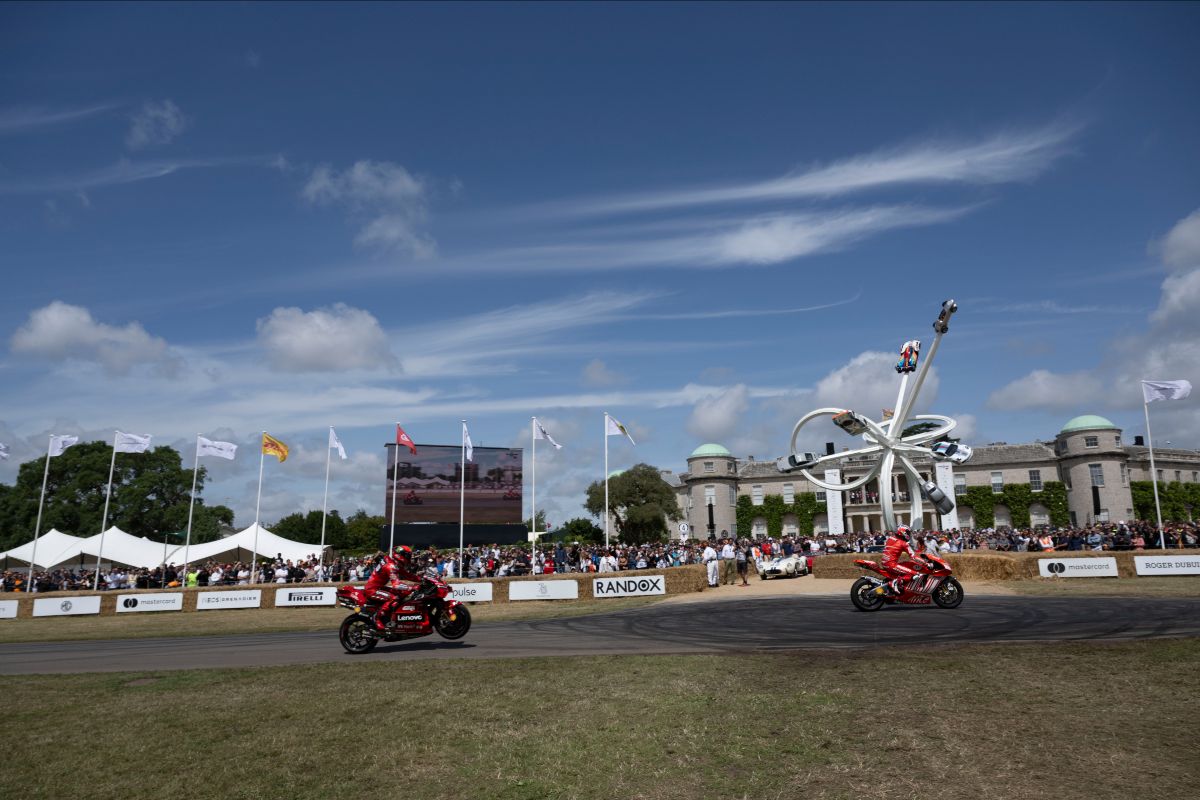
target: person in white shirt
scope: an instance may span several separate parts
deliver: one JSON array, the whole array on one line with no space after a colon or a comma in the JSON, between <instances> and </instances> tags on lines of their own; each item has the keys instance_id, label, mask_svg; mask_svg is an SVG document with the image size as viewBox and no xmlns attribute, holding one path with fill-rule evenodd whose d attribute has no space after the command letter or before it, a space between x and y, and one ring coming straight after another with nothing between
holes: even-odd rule
<instances>
[{"instance_id":1,"label":"person in white shirt","mask_svg":"<svg viewBox=\"0 0 1200 800\"><path fill-rule=\"evenodd\" d=\"M224 577L224 573L221 567L218 565L211 571L209 579L209 585L220 585Z\"/></svg>"},{"instance_id":2,"label":"person in white shirt","mask_svg":"<svg viewBox=\"0 0 1200 800\"><path fill-rule=\"evenodd\" d=\"M717 554L711 543L707 543L703 551L701 558L706 567L708 583L709 587L717 587L719 583L719 578Z\"/></svg>"},{"instance_id":3,"label":"person in white shirt","mask_svg":"<svg viewBox=\"0 0 1200 800\"><path fill-rule=\"evenodd\" d=\"M274 572L275 582L278 584L287 583L288 571L284 565L280 564L275 568Z\"/></svg>"},{"instance_id":4,"label":"person in white shirt","mask_svg":"<svg viewBox=\"0 0 1200 800\"><path fill-rule=\"evenodd\" d=\"M237 577L238 585L248 585L250 580L250 569L243 564L237 572Z\"/></svg>"},{"instance_id":5,"label":"person in white shirt","mask_svg":"<svg viewBox=\"0 0 1200 800\"><path fill-rule=\"evenodd\" d=\"M730 540L726 539L721 548L720 558L722 563L722 569L721 584L733 585L736 581L735 566L735 559L736 555L734 546Z\"/></svg>"}]
</instances>

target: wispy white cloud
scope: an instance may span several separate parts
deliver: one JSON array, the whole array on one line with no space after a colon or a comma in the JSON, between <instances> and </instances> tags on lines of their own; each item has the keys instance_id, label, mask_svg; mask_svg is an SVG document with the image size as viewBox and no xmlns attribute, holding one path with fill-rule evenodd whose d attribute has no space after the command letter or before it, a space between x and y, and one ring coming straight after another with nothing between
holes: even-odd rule
<instances>
[{"instance_id":1,"label":"wispy white cloud","mask_svg":"<svg viewBox=\"0 0 1200 800\"><path fill-rule=\"evenodd\" d=\"M627 377L611 369L601 359L592 359L583 369L582 377L584 385L592 387L600 387L618 385L627 382Z\"/></svg>"},{"instance_id":2,"label":"wispy white cloud","mask_svg":"<svg viewBox=\"0 0 1200 800\"><path fill-rule=\"evenodd\" d=\"M1130 314L1139 313L1139 309L1126 307L1091 305L1074 305L1064 304L1054 300L1047 300L1003 303L993 303L981 304L978 308L979 313L1012 313L1016 314L1033 313L1039 313L1061 315L1091 314L1095 313L1114 314Z\"/></svg>"},{"instance_id":3,"label":"wispy white cloud","mask_svg":"<svg viewBox=\"0 0 1200 800\"><path fill-rule=\"evenodd\" d=\"M436 252L436 243L424 229L428 216L426 187L423 181L413 175L404 166L394 163L363 160L340 172L327 165L321 165L313 169L300 195L310 203L345 207L363 225L355 239L356 245L390 251L403 252L417 258L428 258Z\"/></svg>"},{"instance_id":4,"label":"wispy white cloud","mask_svg":"<svg viewBox=\"0 0 1200 800\"><path fill-rule=\"evenodd\" d=\"M156 102L148 101L130 117L130 128L126 136L126 146L133 151L151 146L167 144L180 135L188 125L189 121L178 106L171 99Z\"/></svg>"},{"instance_id":5,"label":"wispy white cloud","mask_svg":"<svg viewBox=\"0 0 1200 800\"><path fill-rule=\"evenodd\" d=\"M150 367L172 374L178 366L178 357L170 352L164 339L150 335L137 321L120 327L97 322L86 308L55 301L31 313L29 319L11 337L11 348L14 353L42 358L57 362L73 361L99 363L109 375L125 375L136 367Z\"/></svg>"},{"instance_id":6,"label":"wispy white cloud","mask_svg":"<svg viewBox=\"0 0 1200 800\"><path fill-rule=\"evenodd\" d=\"M182 170L247 165L265 165L265 159L253 157L214 157L159 160L133 161L122 159L110 166L73 175L51 176L39 178L0 181L0 194L32 194L66 192L76 193L85 190L132 183L166 177Z\"/></svg>"},{"instance_id":7,"label":"wispy white cloud","mask_svg":"<svg viewBox=\"0 0 1200 800\"><path fill-rule=\"evenodd\" d=\"M99 104L95 105L68 108L57 108L33 107L0 109L0 134L20 133L26 131L74 122L111 111L118 106L111 104Z\"/></svg>"}]
</instances>

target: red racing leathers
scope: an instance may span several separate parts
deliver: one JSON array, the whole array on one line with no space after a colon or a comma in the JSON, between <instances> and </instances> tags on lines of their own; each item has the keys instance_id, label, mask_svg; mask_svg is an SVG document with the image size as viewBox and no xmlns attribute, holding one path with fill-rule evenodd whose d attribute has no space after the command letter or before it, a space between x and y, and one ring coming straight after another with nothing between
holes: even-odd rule
<instances>
[{"instance_id":1,"label":"red racing leathers","mask_svg":"<svg viewBox=\"0 0 1200 800\"><path fill-rule=\"evenodd\" d=\"M889 571L893 576L890 587L893 594L900 594L903 583L918 573L908 565L912 562L902 562L898 560L903 556L915 557L916 553L906 537L894 533L889 535L886 541L881 561L882 566Z\"/></svg>"},{"instance_id":2,"label":"red racing leathers","mask_svg":"<svg viewBox=\"0 0 1200 800\"><path fill-rule=\"evenodd\" d=\"M384 630L387 622L396 606L400 605L422 582L422 578L407 571L407 564L392 556L385 556L368 580L365 587L365 595L369 598L373 597L384 601L375 615L375 625L380 630Z\"/></svg>"}]
</instances>

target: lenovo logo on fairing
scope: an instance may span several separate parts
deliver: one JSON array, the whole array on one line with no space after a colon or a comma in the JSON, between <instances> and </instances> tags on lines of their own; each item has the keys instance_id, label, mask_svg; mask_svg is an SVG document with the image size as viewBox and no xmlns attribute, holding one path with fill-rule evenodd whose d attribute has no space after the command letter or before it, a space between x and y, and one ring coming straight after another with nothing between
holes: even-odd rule
<instances>
[{"instance_id":1,"label":"lenovo logo on fairing","mask_svg":"<svg viewBox=\"0 0 1200 800\"><path fill-rule=\"evenodd\" d=\"M625 578L598 578L593 580L593 596L597 598L654 595L666 594L664 576L657 576L645 576Z\"/></svg>"}]
</instances>

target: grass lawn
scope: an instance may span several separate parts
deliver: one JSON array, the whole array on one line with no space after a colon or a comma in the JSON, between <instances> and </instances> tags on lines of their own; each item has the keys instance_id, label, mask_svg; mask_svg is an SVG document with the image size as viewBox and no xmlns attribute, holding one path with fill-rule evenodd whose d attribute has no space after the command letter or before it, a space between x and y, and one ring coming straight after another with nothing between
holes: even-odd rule
<instances>
[{"instance_id":1,"label":"grass lawn","mask_svg":"<svg viewBox=\"0 0 1200 800\"><path fill-rule=\"evenodd\" d=\"M1049 578L1003 582L999 585L1023 595L1050 596L1101 596L1124 597L1200 597L1200 576L1154 576L1150 577L1118 578Z\"/></svg>"},{"instance_id":2,"label":"grass lawn","mask_svg":"<svg viewBox=\"0 0 1200 800\"><path fill-rule=\"evenodd\" d=\"M335 631L350 610L337 607L314 608L253 609L187 612L155 612L106 616L50 617L0 620L0 643L191 636L209 636L248 633L311 631ZM597 600L561 601L528 601L470 606L473 624L485 624L489 621L559 618L632 608L659 601L659 597L634 597Z\"/></svg>"},{"instance_id":3,"label":"grass lawn","mask_svg":"<svg viewBox=\"0 0 1200 800\"><path fill-rule=\"evenodd\" d=\"M716 656L606 657L499 661L379 662L260 669L0 678L9 741L0 780L0 797L241 798L331 798L349 793L423 798L678 798L692 800L719 798L1125 798L1146 793L1169 797L1200 797L1200 763L1195 754L1192 683L1200 663L1200 640L1163 640L1132 643L981 646L857 652ZM894 686L898 711L880 715L883 684Z\"/></svg>"}]
</instances>

